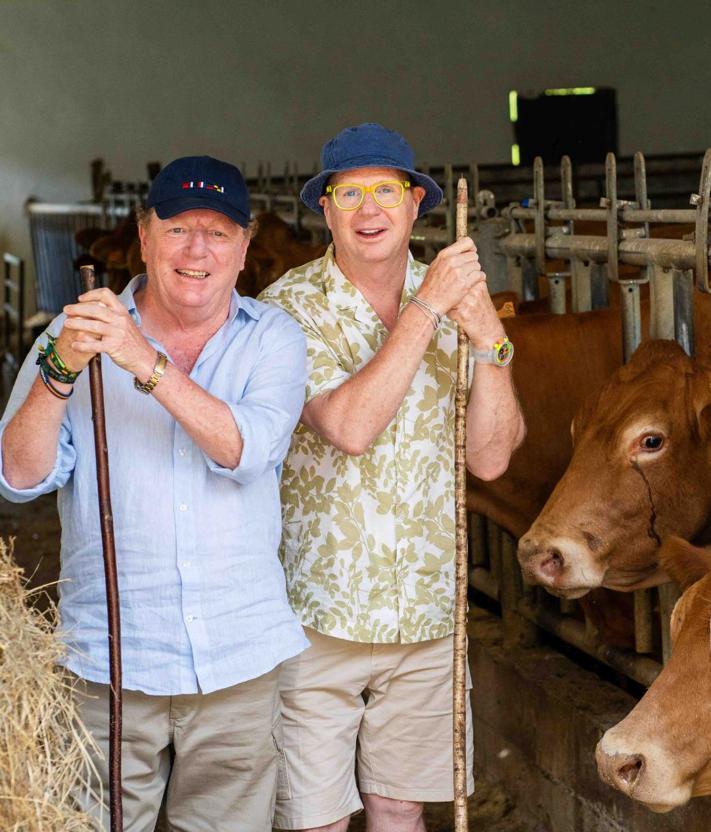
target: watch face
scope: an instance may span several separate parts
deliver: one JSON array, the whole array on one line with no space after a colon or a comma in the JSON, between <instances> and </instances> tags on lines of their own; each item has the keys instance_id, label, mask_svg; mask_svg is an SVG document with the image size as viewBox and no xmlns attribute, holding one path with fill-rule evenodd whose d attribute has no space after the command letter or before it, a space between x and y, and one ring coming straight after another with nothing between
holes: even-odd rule
<instances>
[{"instance_id":1,"label":"watch face","mask_svg":"<svg viewBox=\"0 0 711 832\"><path fill-rule=\"evenodd\" d=\"M494 361L497 366L505 366L510 363L513 356L514 350L513 344L509 340L507 337L499 344L495 345L495 354Z\"/></svg>"}]
</instances>

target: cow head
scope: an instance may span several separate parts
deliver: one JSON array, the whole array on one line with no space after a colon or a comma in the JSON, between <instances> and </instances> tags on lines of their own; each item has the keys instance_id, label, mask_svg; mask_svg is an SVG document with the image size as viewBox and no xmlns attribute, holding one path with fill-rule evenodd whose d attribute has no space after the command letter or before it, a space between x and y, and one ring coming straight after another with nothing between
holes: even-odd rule
<instances>
[{"instance_id":1,"label":"cow head","mask_svg":"<svg viewBox=\"0 0 711 832\"><path fill-rule=\"evenodd\" d=\"M666 578L656 562L660 540L672 533L690 539L703 528L711 512L711 467L708 462L711 439L711 370L692 361L674 341L649 341L639 347L628 364L620 368L598 391L587 399L572 422L573 452L570 464L533 525L519 542L518 556L527 582L540 584L554 594L574 599L599 586L628 591L658 584Z\"/></svg>"},{"instance_id":2,"label":"cow head","mask_svg":"<svg viewBox=\"0 0 711 832\"><path fill-rule=\"evenodd\" d=\"M667 811L684 804L692 797L711 794L711 573L711 552L698 549L679 539L665 541L661 556L665 569L684 585L690 584L676 605L672 617L672 657L640 702L624 720L606 732L598 744L596 755L599 774L604 781L657 812Z\"/></svg>"}]
</instances>

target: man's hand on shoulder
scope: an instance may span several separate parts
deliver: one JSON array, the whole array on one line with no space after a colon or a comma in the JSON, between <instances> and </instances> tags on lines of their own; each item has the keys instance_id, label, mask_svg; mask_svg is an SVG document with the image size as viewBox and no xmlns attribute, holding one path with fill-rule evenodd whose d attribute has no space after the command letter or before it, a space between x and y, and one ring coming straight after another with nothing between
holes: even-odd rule
<instances>
[{"instance_id":1,"label":"man's hand on shoulder","mask_svg":"<svg viewBox=\"0 0 711 832\"><path fill-rule=\"evenodd\" d=\"M151 346L135 324L128 311L115 294L106 288L94 289L79 296L78 303L64 307L66 317L64 328L77 335L70 345L73 352L87 357L86 362L97 352L106 353L116 364L141 380L149 378L156 360L156 350Z\"/></svg>"}]
</instances>

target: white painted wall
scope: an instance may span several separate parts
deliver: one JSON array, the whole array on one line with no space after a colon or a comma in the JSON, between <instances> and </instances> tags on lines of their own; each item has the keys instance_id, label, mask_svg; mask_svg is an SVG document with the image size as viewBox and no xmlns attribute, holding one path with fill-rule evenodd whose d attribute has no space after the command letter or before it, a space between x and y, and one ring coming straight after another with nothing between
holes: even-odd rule
<instances>
[{"instance_id":1,"label":"white painted wall","mask_svg":"<svg viewBox=\"0 0 711 832\"><path fill-rule=\"evenodd\" d=\"M235 0L0 0L0 248L29 257L29 239L22 205L30 193L45 200L69 201L90 196L88 162L101 155L116 178L143 179L146 161L191 153L208 153L247 164L253 174L258 159L272 159L279 171L287 157L311 167L324 140L346 125L374 119L405 133L421 158L430 161L508 161L511 141L507 97L508 89L531 90L554 86L607 85L618 88L621 153L699 151L711 143L709 28L711 8L707 0L589 0L584 3L547 0L452 0L440 3L422 0L263 0L258 4Z\"/></svg>"}]
</instances>

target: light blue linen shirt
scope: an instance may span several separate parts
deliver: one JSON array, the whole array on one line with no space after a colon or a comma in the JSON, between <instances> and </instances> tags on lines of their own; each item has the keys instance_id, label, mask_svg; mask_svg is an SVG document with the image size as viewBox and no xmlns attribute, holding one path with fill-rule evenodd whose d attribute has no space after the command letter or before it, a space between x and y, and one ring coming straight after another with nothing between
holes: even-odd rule
<instances>
[{"instance_id":1,"label":"light blue linen shirt","mask_svg":"<svg viewBox=\"0 0 711 832\"><path fill-rule=\"evenodd\" d=\"M309 645L287 602L284 577L277 553L281 531L279 484L281 465L303 405L306 367L304 337L298 324L283 311L233 292L228 319L206 344L189 378L229 405L244 442L240 464L232 471L211 460L153 397L135 391L132 376L103 355L102 363L121 614L123 687L159 695L207 693L262 675ZM23 491L10 486L0 471L0 495L20 503L59 488L58 507L62 524L60 606L61 628L69 650L65 664L80 677L105 684L109 679L106 602L88 371L78 378L62 424L55 466L44 482ZM35 346L22 367L0 426L0 434L24 400L37 375ZM119 297L140 327L133 294L146 278L139 275ZM58 335L64 316L57 317L47 330Z\"/></svg>"}]
</instances>

